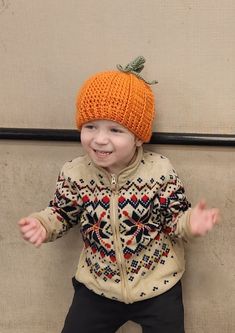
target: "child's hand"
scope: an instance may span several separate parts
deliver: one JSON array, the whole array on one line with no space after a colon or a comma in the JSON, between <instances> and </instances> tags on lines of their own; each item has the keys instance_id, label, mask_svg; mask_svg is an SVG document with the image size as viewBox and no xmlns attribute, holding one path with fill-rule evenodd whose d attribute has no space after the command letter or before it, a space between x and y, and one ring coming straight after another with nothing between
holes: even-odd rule
<instances>
[{"instance_id":1,"label":"child's hand","mask_svg":"<svg viewBox=\"0 0 235 333\"><path fill-rule=\"evenodd\" d=\"M204 201L200 201L192 210L190 218L190 223L192 234L195 236L203 236L212 229L215 224L218 223L219 217L219 210L216 208L212 208L210 209L206 208L206 204Z\"/></svg>"},{"instance_id":2,"label":"child's hand","mask_svg":"<svg viewBox=\"0 0 235 333\"><path fill-rule=\"evenodd\" d=\"M22 236L25 240L31 243L37 247L38 247L45 241L46 237L46 230L38 220L34 218L30 217L25 217L27 218L22 218L18 223Z\"/></svg>"}]
</instances>

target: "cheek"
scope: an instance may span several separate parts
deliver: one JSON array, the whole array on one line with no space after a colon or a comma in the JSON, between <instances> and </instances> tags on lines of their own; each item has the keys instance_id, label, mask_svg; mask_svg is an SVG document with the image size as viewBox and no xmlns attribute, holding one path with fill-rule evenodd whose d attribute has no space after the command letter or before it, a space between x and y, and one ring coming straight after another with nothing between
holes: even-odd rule
<instances>
[{"instance_id":1,"label":"cheek","mask_svg":"<svg viewBox=\"0 0 235 333\"><path fill-rule=\"evenodd\" d=\"M134 140L130 140L129 142L124 141L120 143L119 148L119 154L123 156L127 156L127 157L134 153L136 149L136 145Z\"/></svg>"},{"instance_id":2,"label":"cheek","mask_svg":"<svg viewBox=\"0 0 235 333\"><path fill-rule=\"evenodd\" d=\"M89 149L89 143L88 138L87 138L83 136L80 137L81 144L83 148L87 153Z\"/></svg>"},{"instance_id":3,"label":"cheek","mask_svg":"<svg viewBox=\"0 0 235 333\"><path fill-rule=\"evenodd\" d=\"M80 134L80 140L82 145L87 145L89 141L90 141L89 136L86 132L82 130Z\"/></svg>"},{"instance_id":4,"label":"cheek","mask_svg":"<svg viewBox=\"0 0 235 333\"><path fill-rule=\"evenodd\" d=\"M136 147L136 141L134 135L130 134L128 134L122 138L121 139L119 142L120 147L124 147L129 150L130 150L134 147Z\"/></svg>"},{"instance_id":5,"label":"cheek","mask_svg":"<svg viewBox=\"0 0 235 333\"><path fill-rule=\"evenodd\" d=\"M82 146L85 146L85 141L83 136L81 134L80 137L80 141Z\"/></svg>"}]
</instances>

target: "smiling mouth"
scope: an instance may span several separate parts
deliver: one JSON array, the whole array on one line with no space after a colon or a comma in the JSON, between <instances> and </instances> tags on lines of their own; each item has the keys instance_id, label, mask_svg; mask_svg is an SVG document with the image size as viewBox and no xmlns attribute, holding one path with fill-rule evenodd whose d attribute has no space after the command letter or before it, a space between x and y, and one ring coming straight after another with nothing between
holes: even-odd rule
<instances>
[{"instance_id":1,"label":"smiling mouth","mask_svg":"<svg viewBox=\"0 0 235 333\"><path fill-rule=\"evenodd\" d=\"M110 155L112 152L97 150L93 149L97 156L104 157Z\"/></svg>"}]
</instances>

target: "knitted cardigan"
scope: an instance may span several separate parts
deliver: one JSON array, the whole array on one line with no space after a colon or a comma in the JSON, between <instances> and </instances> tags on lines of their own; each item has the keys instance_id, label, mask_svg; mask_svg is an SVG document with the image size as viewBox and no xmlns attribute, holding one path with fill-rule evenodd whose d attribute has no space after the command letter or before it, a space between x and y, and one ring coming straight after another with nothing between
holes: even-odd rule
<instances>
[{"instance_id":1,"label":"knitted cardigan","mask_svg":"<svg viewBox=\"0 0 235 333\"><path fill-rule=\"evenodd\" d=\"M54 198L45 210L31 215L39 220L46 229L47 233L47 241L52 241L62 236L72 227L79 224L84 243L75 278L96 293L105 297L127 303L131 303L153 297L165 292L177 283L182 276L185 269L183 242L192 237L189 224L190 205L186 198L182 184L168 159L156 153L144 151L141 146L137 152L136 159L118 175L111 175L103 169L94 165L88 156L79 157L65 164L60 173L57 183Z\"/></svg>"}]
</instances>

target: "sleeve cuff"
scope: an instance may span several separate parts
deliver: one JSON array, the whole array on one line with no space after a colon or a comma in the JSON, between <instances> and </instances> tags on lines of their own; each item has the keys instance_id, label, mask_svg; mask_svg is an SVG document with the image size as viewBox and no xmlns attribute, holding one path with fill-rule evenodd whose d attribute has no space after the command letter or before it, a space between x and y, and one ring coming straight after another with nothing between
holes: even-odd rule
<instances>
[{"instance_id":1,"label":"sleeve cuff","mask_svg":"<svg viewBox=\"0 0 235 333\"><path fill-rule=\"evenodd\" d=\"M175 233L177 237L184 239L186 242L191 240L195 238L191 230L190 224L191 208L190 208L182 214L178 219L177 225Z\"/></svg>"}]
</instances>

